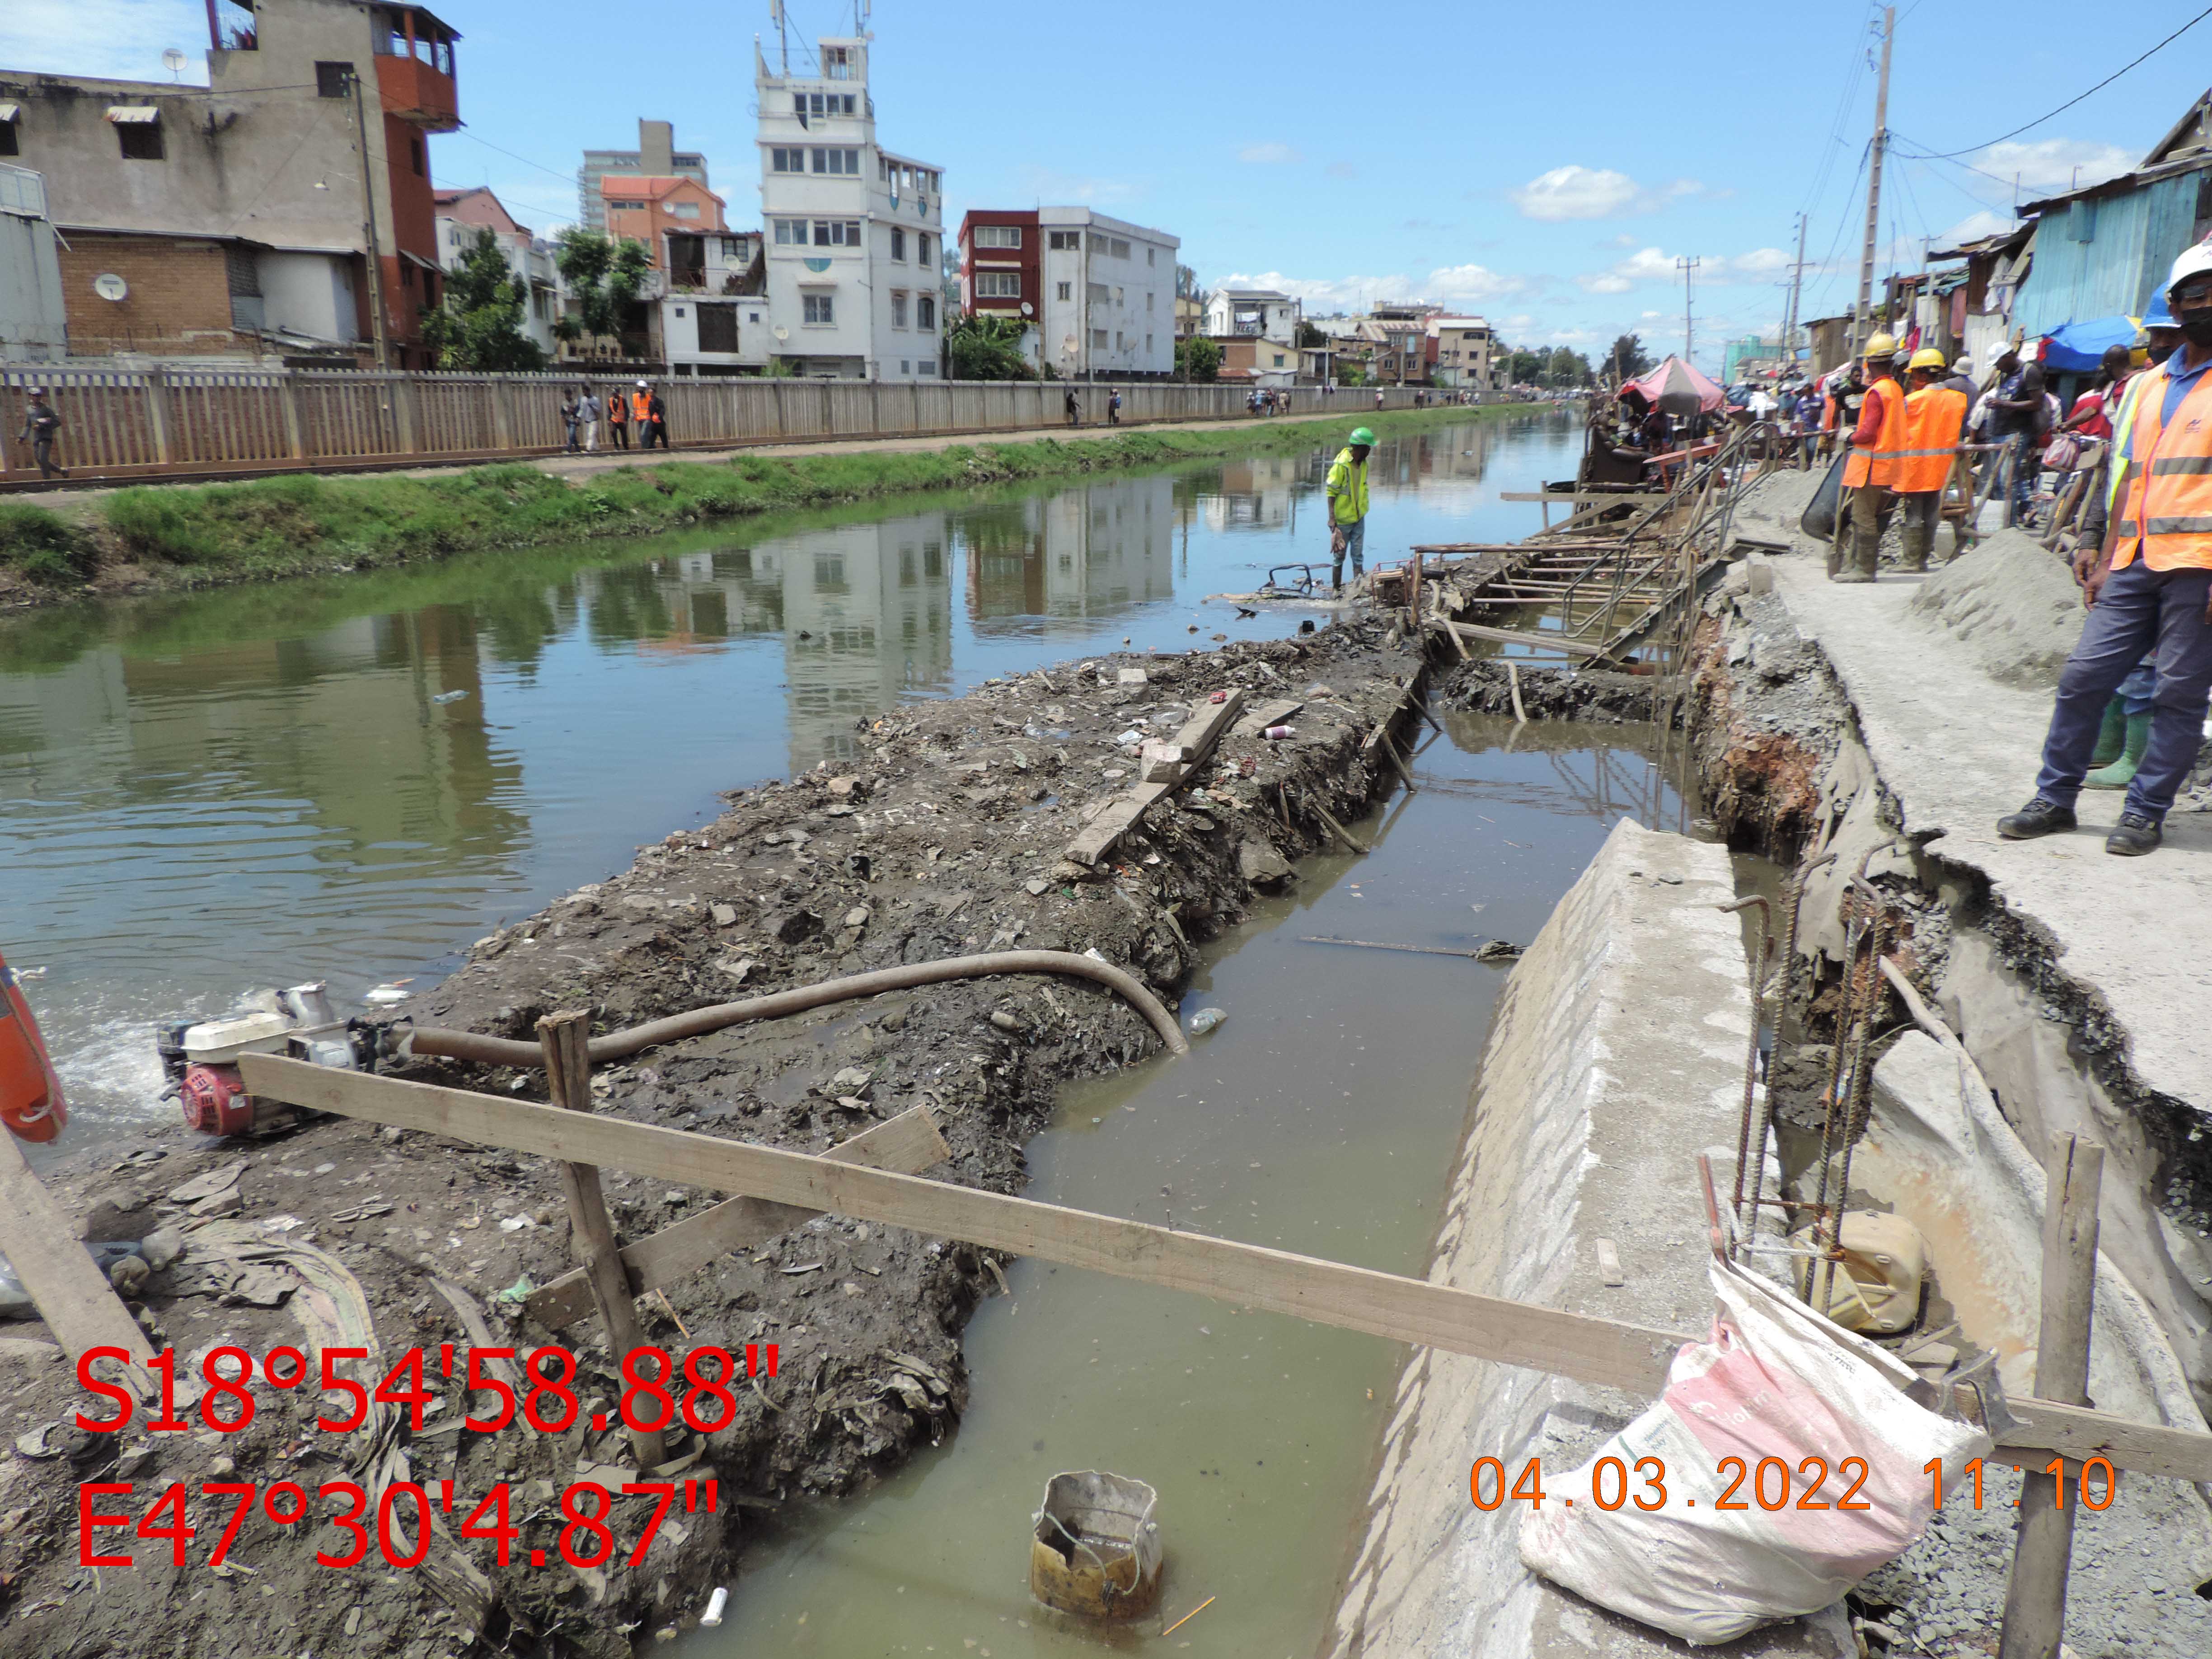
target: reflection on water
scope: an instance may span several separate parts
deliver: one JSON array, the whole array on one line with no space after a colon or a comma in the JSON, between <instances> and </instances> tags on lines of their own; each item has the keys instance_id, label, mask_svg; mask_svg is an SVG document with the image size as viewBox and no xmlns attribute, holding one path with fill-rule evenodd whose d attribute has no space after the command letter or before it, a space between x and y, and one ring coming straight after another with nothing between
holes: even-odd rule
<instances>
[{"instance_id":1,"label":"reflection on water","mask_svg":"<svg viewBox=\"0 0 2212 1659\"><path fill-rule=\"evenodd\" d=\"M1029 1259L1008 1269L1012 1296L986 1301L963 1333L972 1400L956 1432L859 1500L821 1508L753 1547L740 1561L724 1627L686 1635L681 1659L908 1654L1054 1659L1137 1650L1212 1595L1218 1601L1166 1647L1265 1659L1318 1651L1366 1495L1381 1423L1405 1349L1389 1341ZM1421 789L1359 829L1370 855L1307 860L1291 896L1261 902L1237 930L1205 948L1185 1009L1218 1005L1230 1018L1184 1059L1162 1058L1062 1089L1053 1125L1027 1146L1028 1197L1402 1273L1425 1263L1503 969L1468 960L1304 943L1316 935L1468 950L1490 936L1526 944L1622 816L1672 828L1682 808L1632 732L1515 731L1512 722L1461 716L1413 761ZM1026 1523L1052 1474L1097 1467L1153 1483L1167 1558L1162 1619L1119 1633L1066 1625L1028 1597Z\"/></svg>"},{"instance_id":2,"label":"reflection on water","mask_svg":"<svg viewBox=\"0 0 2212 1659\"><path fill-rule=\"evenodd\" d=\"M1124 646L1164 650L1289 631L1294 613L1243 618L1208 595L1255 587L1271 564L1327 558L1318 492L1332 450L1322 448L1079 483L938 496L653 540L471 557L420 569L59 609L0 623L0 942L13 963L48 970L29 984L82 1124L67 1140L154 1111L153 1019L218 1011L249 987L327 978L342 1008L381 979L443 972L471 937L628 863L635 847L714 811L716 792L856 755L865 720L903 698L952 695L988 678ZM1534 509L1496 500L1569 465L1580 431L1570 418L1538 415L1431 429L1377 451L1368 548L1380 560L1419 540L1506 538L1534 528Z\"/></svg>"}]
</instances>

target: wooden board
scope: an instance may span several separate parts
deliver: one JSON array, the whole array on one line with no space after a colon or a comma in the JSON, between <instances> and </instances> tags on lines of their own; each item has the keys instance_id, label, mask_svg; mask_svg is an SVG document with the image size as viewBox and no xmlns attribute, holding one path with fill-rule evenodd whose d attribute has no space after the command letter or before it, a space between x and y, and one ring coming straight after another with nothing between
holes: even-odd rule
<instances>
[{"instance_id":1,"label":"wooden board","mask_svg":"<svg viewBox=\"0 0 2212 1659\"><path fill-rule=\"evenodd\" d=\"M1304 707L1302 700L1284 698L1267 701L1238 721L1232 730L1232 735L1241 737L1259 737L1268 726L1285 721Z\"/></svg>"},{"instance_id":2,"label":"wooden board","mask_svg":"<svg viewBox=\"0 0 2212 1659\"><path fill-rule=\"evenodd\" d=\"M1174 782L1141 783L1115 799L1090 820L1063 853L1068 860L1088 866L1095 866L1151 805L1186 782L1243 708L1244 691L1231 688L1223 703L1205 705L1170 741L1191 756Z\"/></svg>"},{"instance_id":3,"label":"wooden board","mask_svg":"<svg viewBox=\"0 0 2212 1659\"><path fill-rule=\"evenodd\" d=\"M1436 625L1444 627L1461 635L1504 643L1528 645L1559 650L1568 653L1596 657L1606 653L1606 647L1540 632L1510 629L1437 619L1432 619Z\"/></svg>"},{"instance_id":4,"label":"wooden board","mask_svg":"<svg viewBox=\"0 0 2212 1659\"><path fill-rule=\"evenodd\" d=\"M1684 1335L1481 1295L1410 1278L800 1154L505 1098L317 1066L270 1056L244 1056L240 1066L248 1088L256 1096L527 1153L710 1187L962 1241L1384 1337L1521 1365L1649 1396L1657 1392Z\"/></svg>"},{"instance_id":5,"label":"wooden board","mask_svg":"<svg viewBox=\"0 0 2212 1659\"><path fill-rule=\"evenodd\" d=\"M636 1295L678 1281L731 1252L759 1244L812 1220L823 1212L739 1196L726 1200L621 1249L620 1257ZM927 1108L915 1107L848 1140L823 1155L828 1158L917 1174L951 1156ZM559 1276L532 1293L526 1303L530 1314L549 1329L560 1329L593 1312L586 1273L580 1267Z\"/></svg>"},{"instance_id":6,"label":"wooden board","mask_svg":"<svg viewBox=\"0 0 2212 1659\"><path fill-rule=\"evenodd\" d=\"M118 1346L142 1363L154 1357L150 1343L76 1234L75 1224L32 1171L13 1133L0 1129L0 1249L34 1304L41 1318L72 1362L94 1347ZM149 1376L133 1365L127 1377L136 1390L150 1387Z\"/></svg>"}]
</instances>

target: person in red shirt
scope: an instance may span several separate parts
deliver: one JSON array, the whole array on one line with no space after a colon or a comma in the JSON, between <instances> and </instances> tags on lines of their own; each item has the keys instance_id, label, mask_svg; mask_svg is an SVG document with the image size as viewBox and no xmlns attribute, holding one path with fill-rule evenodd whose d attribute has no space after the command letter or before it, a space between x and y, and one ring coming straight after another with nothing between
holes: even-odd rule
<instances>
[{"instance_id":1,"label":"person in red shirt","mask_svg":"<svg viewBox=\"0 0 2212 1659\"><path fill-rule=\"evenodd\" d=\"M2114 344L2102 355L2100 374L2091 387L2080 394L2061 429L2087 439L2101 441L2111 438L2113 429L2110 416L2118 406L2132 362L2130 347Z\"/></svg>"}]
</instances>

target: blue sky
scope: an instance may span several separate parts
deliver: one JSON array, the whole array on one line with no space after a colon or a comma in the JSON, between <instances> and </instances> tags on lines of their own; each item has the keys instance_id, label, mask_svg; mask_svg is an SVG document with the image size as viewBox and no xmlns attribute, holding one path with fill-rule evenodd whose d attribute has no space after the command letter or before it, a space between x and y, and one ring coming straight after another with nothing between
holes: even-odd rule
<instances>
[{"instance_id":1,"label":"blue sky","mask_svg":"<svg viewBox=\"0 0 2212 1659\"><path fill-rule=\"evenodd\" d=\"M1716 343L1779 321L1800 210L1808 213L1807 316L1836 312L1855 294L1875 75L1866 60L1879 8L1850 3L1539 4L1401 3L1384 9L1289 0L1263 8L1204 8L1144 0L1097 6L884 1L874 14L873 84L883 142L945 167L950 223L966 208L1076 202L1174 233L1206 285L1237 280L1285 287L1321 313L1389 298L1429 298L1490 316L1514 343L1601 346L1624 328L1666 349L1681 345L1680 257L1696 257L1697 356L1712 367ZM2108 88L2002 144L1990 142L2075 97L2192 16L2189 0L2094 13L2044 0L1996 7L1960 0L1900 4L1889 118L1899 150L1965 153L1947 162L1892 158L1880 231L1887 257L1917 265L1923 242L2006 223L2017 180L2026 198L2131 166L2212 80L2212 19ZM582 148L633 145L639 115L674 120L679 145L703 149L734 223L758 222L752 131L752 35L769 31L768 4L453 0L436 9L459 31L463 132L433 140L433 172L441 184L486 184L541 231L574 217L574 167ZM161 79L164 46L192 53L185 79L204 79L203 0L8 0L0 8L0 67ZM792 0L794 39L849 32L851 5Z\"/></svg>"}]
</instances>

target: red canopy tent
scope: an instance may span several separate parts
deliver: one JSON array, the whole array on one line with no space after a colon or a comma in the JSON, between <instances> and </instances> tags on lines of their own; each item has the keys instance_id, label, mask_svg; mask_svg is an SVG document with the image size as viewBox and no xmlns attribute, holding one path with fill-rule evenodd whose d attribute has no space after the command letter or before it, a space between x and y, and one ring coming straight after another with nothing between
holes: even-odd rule
<instances>
[{"instance_id":1,"label":"red canopy tent","mask_svg":"<svg viewBox=\"0 0 2212 1659\"><path fill-rule=\"evenodd\" d=\"M1682 416L1719 410L1725 400L1723 388L1679 357L1670 355L1649 374L1625 383L1621 390L1624 396L1633 390L1647 404L1652 404L1670 414Z\"/></svg>"}]
</instances>

